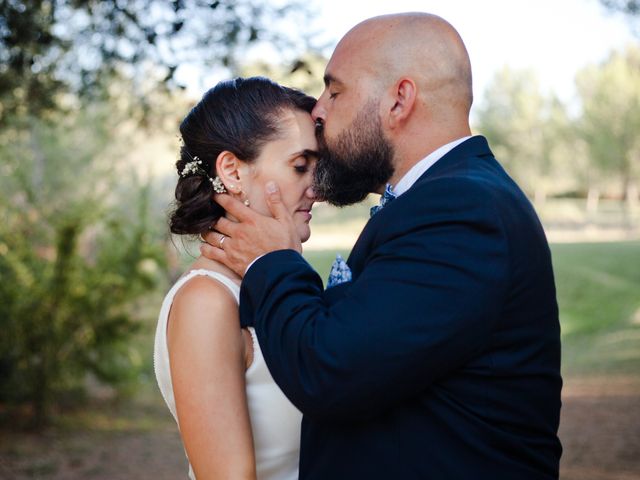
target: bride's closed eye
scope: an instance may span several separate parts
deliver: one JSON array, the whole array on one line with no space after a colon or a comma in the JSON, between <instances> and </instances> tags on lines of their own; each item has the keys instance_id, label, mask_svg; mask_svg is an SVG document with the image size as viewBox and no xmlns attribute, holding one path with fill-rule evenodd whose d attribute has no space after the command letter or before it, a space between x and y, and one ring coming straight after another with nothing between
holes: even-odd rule
<instances>
[{"instance_id":1,"label":"bride's closed eye","mask_svg":"<svg viewBox=\"0 0 640 480\"><path fill-rule=\"evenodd\" d=\"M301 174L306 174L310 169L315 159L310 153L308 154L300 154L295 160L293 166L296 173Z\"/></svg>"},{"instance_id":2,"label":"bride's closed eye","mask_svg":"<svg viewBox=\"0 0 640 480\"><path fill-rule=\"evenodd\" d=\"M296 172L300 174L304 174L308 172L309 169L307 160L306 162L305 160L304 164L298 164L294 165L294 168Z\"/></svg>"}]
</instances>

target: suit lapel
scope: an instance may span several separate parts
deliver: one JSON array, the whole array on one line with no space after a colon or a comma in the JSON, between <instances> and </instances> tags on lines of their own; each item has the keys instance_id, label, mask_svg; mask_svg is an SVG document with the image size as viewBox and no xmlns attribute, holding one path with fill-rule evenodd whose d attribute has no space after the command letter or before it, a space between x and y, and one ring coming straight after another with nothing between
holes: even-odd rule
<instances>
[{"instance_id":1,"label":"suit lapel","mask_svg":"<svg viewBox=\"0 0 640 480\"><path fill-rule=\"evenodd\" d=\"M485 137L477 135L470 138L454 148L440 159L425 172L419 178L410 189L417 185L436 177L446 174L458 168L461 162L470 157L493 156ZM354 281L367 263L369 255L372 251L376 232L386 224L394 219L394 215L385 215L386 211L382 210L375 215L368 221L353 247L347 262L352 272ZM401 201L406 192L393 202ZM393 205L384 208L389 208Z\"/></svg>"}]
</instances>

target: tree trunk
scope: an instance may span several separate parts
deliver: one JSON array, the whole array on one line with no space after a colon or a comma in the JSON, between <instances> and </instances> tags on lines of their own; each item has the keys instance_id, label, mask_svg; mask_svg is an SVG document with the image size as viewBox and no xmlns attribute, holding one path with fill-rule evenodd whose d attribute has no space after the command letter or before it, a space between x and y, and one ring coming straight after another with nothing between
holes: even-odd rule
<instances>
[{"instance_id":1,"label":"tree trunk","mask_svg":"<svg viewBox=\"0 0 640 480\"><path fill-rule=\"evenodd\" d=\"M636 184L629 179L626 186L625 196L626 198L624 210L626 211L625 217L627 228L632 229L636 226L636 215L638 211L638 188Z\"/></svg>"},{"instance_id":2,"label":"tree trunk","mask_svg":"<svg viewBox=\"0 0 640 480\"><path fill-rule=\"evenodd\" d=\"M627 183L625 196L626 198L627 207L630 211L634 211L638 208L639 198L639 194L638 185L630 181Z\"/></svg>"},{"instance_id":3,"label":"tree trunk","mask_svg":"<svg viewBox=\"0 0 640 480\"><path fill-rule=\"evenodd\" d=\"M49 417L50 389L50 381L48 369L48 355L46 351L42 351L38 368L33 378L34 384L32 388L33 399L33 409L34 407L32 427L38 430L45 426Z\"/></svg>"},{"instance_id":4,"label":"tree trunk","mask_svg":"<svg viewBox=\"0 0 640 480\"><path fill-rule=\"evenodd\" d=\"M593 214L597 213L599 204L600 193L598 187L589 187L587 198L587 204L586 206L588 214Z\"/></svg>"}]
</instances>

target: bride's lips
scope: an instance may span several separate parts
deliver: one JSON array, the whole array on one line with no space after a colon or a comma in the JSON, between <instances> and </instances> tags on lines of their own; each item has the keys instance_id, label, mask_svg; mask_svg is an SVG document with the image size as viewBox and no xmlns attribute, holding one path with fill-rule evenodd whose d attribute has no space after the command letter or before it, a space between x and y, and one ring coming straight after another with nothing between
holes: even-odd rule
<instances>
[{"instance_id":1,"label":"bride's lips","mask_svg":"<svg viewBox=\"0 0 640 480\"><path fill-rule=\"evenodd\" d=\"M309 222L312 218L311 209L299 209L295 212L298 213L299 213L303 215L305 219L305 222Z\"/></svg>"}]
</instances>

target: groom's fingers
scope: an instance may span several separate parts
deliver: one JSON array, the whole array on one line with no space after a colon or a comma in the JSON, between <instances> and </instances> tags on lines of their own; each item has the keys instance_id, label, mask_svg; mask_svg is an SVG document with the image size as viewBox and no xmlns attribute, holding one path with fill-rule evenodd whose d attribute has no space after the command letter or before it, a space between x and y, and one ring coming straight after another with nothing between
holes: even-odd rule
<instances>
[{"instance_id":1,"label":"groom's fingers","mask_svg":"<svg viewBox=\"0 0 640 480\"><path fill-rule=\"evenodd\" d=\"M214 230L211 230L206 233L202 235L201 234L201 239L206 243L210 244L211 245L218 245L220 241L222 236L224 236L225 235Z\"/></svg>"},{"instance_id":2,"label":"groom's fingers","mask_svg":"<svg viewBox=\"0 0 640 480\"><path fill-rule=\"evenodd\" d=\"M224 217L220 217L214 226L215 230L216 231L228 237L232 237L236 236L237 229L239 228L239 224L228 219Z\"/></svg>"},{"instance_id":3,"label":"groom's fingers","mask_svg":"<svg viewBox=\"0 0 640 480\"><path fill-rule=\"evenodd\" d=\"M254 214L253 210L252 210L240 201L234 198L227 194L215 194L214 199L224 210L232 215L240 221L244 221L250 219Z\"/></svg>"},{"instance_id":4,"label":"groom's fingers","mask_svg":"<svg viewBox=\"0 0 640 480\"><path fill-rule=\"evenodd\" d=\"M289 219L291 215L290 214L282 201L278 185L274 181L270 181L265 185L267 205L274 218L280 221Z\"/></svg>"},{"instance_id":5,"label":"groom's fingers","mask_svg":"<svg viewBox=\"0 0 640 480\"><path fill-rule=\"evenodd\" d=\"M229 260L224 250L218 247L211 245L207 243L202 243L200 246L200 250L203 256L209 259L217 261L228 266Z\"/></svg>"}]
</instances>

